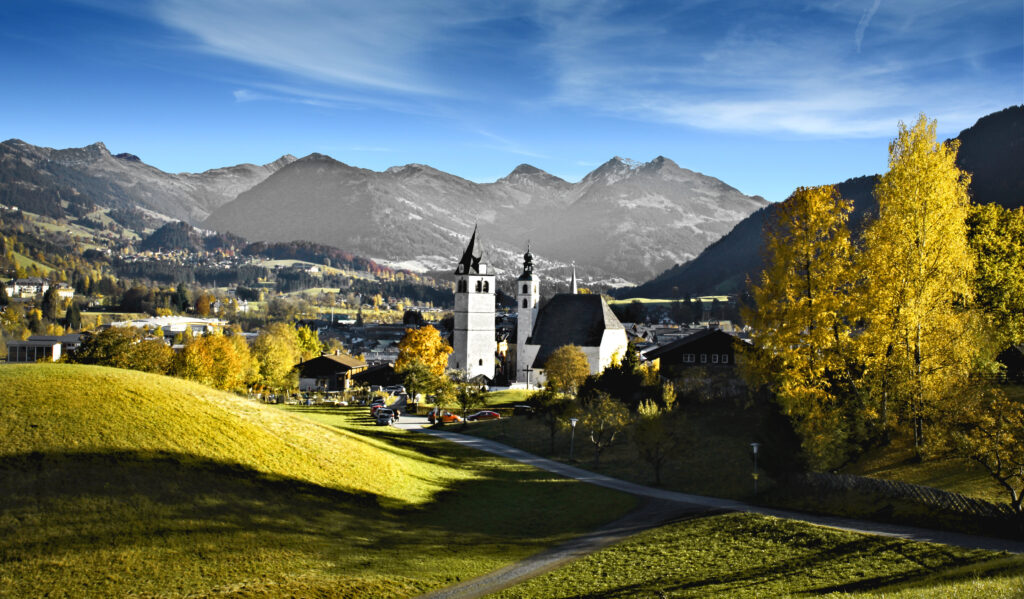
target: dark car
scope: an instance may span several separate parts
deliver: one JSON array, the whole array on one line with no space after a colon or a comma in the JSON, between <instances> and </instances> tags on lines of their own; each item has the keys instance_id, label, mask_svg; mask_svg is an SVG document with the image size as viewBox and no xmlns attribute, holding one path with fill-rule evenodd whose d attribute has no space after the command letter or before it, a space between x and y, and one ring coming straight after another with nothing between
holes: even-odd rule
<instances>
[{"instance_id":1,"label":"dark car","mask_svg":"<svg viewBox=\"0 0 1024 599\"><path fill-rule=\"evenodd\" d=\"M487 410L483 410L468 416L466 418L467 421L474 421L493 420L501 418L500 414L494 411Z\"/></svg>"},{"instance_id":2,"label":"dark car","mask_svg":"<svg viewBox=\"0 0 1024 599\"><path fill-rule=\"evenodd\" d=\"M536 410L532 406L524 404L518 404L513 406L513 415L521 415L532 416Z\"/></svg>"},{"instance_id":3,"label":"dark car","mask_svg":"<svg viewBox=\"0 0 1024 599\"><path fill-rule=\"evenodd\" d=\"M387 426L398 420L398 418L395 412L389 408L383 408L378 409L376 415L376 424Z\"/></svg>"}]
</instances>

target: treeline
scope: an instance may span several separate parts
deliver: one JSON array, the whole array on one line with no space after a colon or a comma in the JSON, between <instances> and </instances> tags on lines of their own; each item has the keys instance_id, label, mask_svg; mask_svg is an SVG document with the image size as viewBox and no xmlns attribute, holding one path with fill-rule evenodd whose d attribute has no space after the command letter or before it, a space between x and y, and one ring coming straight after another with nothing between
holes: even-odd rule
<instances>
[{"instance_id":1,"label":"treeline","mask_svg":"<svg viewBox=\"0 0 1024 599\"><path fill-rule=\"evenodd\" d=\"M950 453L976 461L1010 492L1013 506L1020 511L1024 478L1024 409L996 384L1002 369L996 358L1001 350L1024 340L1024 210L972 205L968 192L970 177L956 166L957 141L944 144L935 141L935 123L922 116L911 129L901 125L898 138L890 144L890 168L873 190L879 213L854 237L846 223L853 207L833 187L801 188L780 205L766 232L768 264L751 291L755 306L746 317L752 328L752 348L744 357L744 374L750 386L769 390L801 438L804 455L812 468L826 470L842 465L872 445L884 445L895 435L911 436L920 455Z\"/></svg>"},{"instance_id":2,"label":"treeline","mask_svg":"<svg viewBox=\"0 0 1024 599\"><path fill-rule=\"evenodd\" d=\"M393 270L379 265L373 261L333 247L304 241L285 242L276 243L260 242L251 243L242 250L243 254L251 256L265 256L273 259L284 260L300 260L325 265L331 267L370 272L376 275Z\"/></svg>"}]
</instances>

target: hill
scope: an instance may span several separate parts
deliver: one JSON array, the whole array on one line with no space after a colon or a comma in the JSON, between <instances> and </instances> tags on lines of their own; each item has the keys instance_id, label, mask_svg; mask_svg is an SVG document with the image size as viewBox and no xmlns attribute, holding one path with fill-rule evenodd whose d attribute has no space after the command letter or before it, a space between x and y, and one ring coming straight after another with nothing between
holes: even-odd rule
<instances>
[{"instance_id":1,"label":"hill","mask_svg":"<svg viewBox=\"0 0 1024 599\"><path fill-rule=\"evenodd\" d=\"M761 254L763 225L774 213L774 205L767 205L741 221L726 235L707 248L694 260L673 266L646 283L633 288L618 290L617 297L671 298L708 293L738 293L744 289L746 277L755 278L763 268ZM971 193L975 203L993 203L1012 208L1024 205L1024 150L1024 106L1015 106L981 118L976 124L960 133L956 138L961 144L957 160L958 167L972 174ZM843 197L854 201L854 210L851 216L851 229L857 231L877 207L872 194L877 175L852 178L835 186Z\"/></svg>"},{"instance_id":2,"label":"hill","mask_svg":"<svg viewBox=\"0 0 1024 599\"><path fill-rule=\"evenodd\" d=\"M450 270L476 223L486 241L486 261L501 272L519 274L523 252L530 240L541 270L547 272L575 261L587 280L641 281L670 265L691 258L766 201L756 196L747 196L715 178L684 169L662 156L643 164L615 157L573 185L529 165L520 165L504 178L482 185L415 163L379 172L353 167L321 154L311 154L283 168L216 211L202 225L207 228L234 233L248 239L272 242L301 239L342 248L383 262L418 263L425 269Z\"/></svg>"},{"instance_id":3,"label":"hill","mask_svg":"<svg viewBox=\"0 0 1024 599\"><path fill-rule=\"evenodd\" d=\"M361 597L409 596L499 567L622 513L632 505L631 499L457 448L430 437L360 425L364 409L336 410L318 416L337 424L329 427L300 416L177 379L107 368L59 365L0 365L0 531L0 596L41 596L56 589L70 596L191 596L195 595ZM588 505L585 510L566 510L555 520L542 517L554 505ZM495 513L497 498L514 498L501 504L501 514Z\"/></svg>"}]
</instances>

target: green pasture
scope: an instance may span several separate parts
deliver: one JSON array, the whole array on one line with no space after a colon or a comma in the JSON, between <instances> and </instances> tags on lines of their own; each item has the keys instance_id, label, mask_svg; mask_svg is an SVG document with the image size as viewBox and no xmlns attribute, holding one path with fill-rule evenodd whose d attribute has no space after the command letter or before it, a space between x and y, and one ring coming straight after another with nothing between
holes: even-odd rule
<instances>
[{"instance_id":1,"label":"green pasture","mask_svg":"<svg viewBox=\"0 0 1024 599\"><path fill-rule=\"evenodd\" d=\"M279 409L178 379L101 367L49 365L0 365L0 597L74 596L391 597L412 596L496 569L618 517L635 505L631 497L563 479L424 435L371 425L365 408L299 408Z\"/></svg>"}]
</instances>

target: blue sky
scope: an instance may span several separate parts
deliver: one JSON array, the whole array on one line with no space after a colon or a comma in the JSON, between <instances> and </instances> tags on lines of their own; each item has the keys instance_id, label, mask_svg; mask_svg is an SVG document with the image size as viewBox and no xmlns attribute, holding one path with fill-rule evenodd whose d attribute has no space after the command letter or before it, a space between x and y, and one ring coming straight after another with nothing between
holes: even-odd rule
<instances>
[{"instance_id":1,"label":"blue sky","mask_svg":"<svg viewBox=\"0 0 1024 599\"><path fill-rule=\"evenodd\" d=\"M796 186L828 183L885 170L888 143L900 120L911 122L922 112L938 120L941 136L953 136L987 113L1024 102L1024 3L1019 0L677 1L639 2L590 0L518 1L146 0L5 0L0 10L0 136L63 149L103 140L112 152L130 152L166 171L199 171L243 162L266 163L284 154L324 153L349 164L379 170L416 161L477 181L493 181L525 162L573 182L614 155L645 161L660 155L772 201L784 199Z\"/></svg>"}]
</instances>

